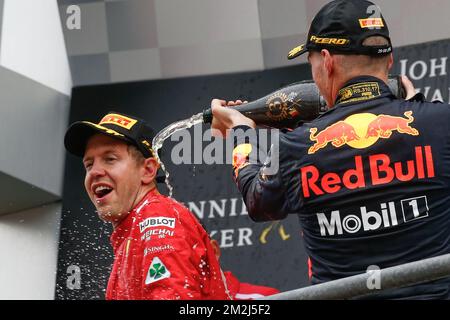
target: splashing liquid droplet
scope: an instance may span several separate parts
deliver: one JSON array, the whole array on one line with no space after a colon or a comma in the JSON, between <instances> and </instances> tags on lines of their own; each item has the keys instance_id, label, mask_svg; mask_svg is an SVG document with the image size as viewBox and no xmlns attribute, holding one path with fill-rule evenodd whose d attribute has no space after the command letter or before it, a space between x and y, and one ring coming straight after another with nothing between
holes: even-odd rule
<instances>
[{"instance_id":1,"label":"splashing liquid droplet","mask_svg":"<svg viewBox=\"0 0 450 320\"><path fill-rule=\"evenodd\" d=\"M169 197L172 197L173 193L173 188L170 183L169 178L169 173L166 169L164 163L159 159L158 151L162 146L165 140L167 139L176 132L190 128L195 125L203 122L203 113L198 113L187 119L175 122L169 125L163 129L153 138L152 142L152 146L154 153L155 158L158 162L160 164L161 168L165 174L165 183L169 191Z\"/></svg>"}]
</instances>

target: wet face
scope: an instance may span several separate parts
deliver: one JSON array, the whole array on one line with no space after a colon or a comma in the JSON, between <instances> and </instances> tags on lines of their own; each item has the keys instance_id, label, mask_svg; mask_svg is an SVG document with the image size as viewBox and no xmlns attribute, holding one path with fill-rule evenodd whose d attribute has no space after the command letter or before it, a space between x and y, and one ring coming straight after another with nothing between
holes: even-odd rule
<instances>
[{"instance_id":1,"label":"wet face","mask_svg":"<svg viewBox=\"0 0 450 320\"><path fill-rule=\"evenodd\" d=\"M97 210L99 216L102 220L116 224L126 217L128 214L139 201L142 193L142 181L145 170L145 165L138 162L130 153L126 143L102 134L97 134L90 138L87 144L83 161L84 166L86 170L85 181L85 188L90 198Z\"/></svg>"}]
</instances>

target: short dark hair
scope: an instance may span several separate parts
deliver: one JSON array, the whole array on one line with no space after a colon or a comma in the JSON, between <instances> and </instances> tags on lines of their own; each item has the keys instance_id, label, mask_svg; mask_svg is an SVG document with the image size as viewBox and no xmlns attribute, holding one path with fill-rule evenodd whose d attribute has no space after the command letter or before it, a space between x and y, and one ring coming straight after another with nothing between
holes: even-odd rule
<instances>
[{"instance_id":1,"label":"short dark hair","mask_svg":"<svg viewBox=\"0 0 450 320\"><path fill-rule=\"evenodd\" d=\"M387 68L390 60L390 55L384 55L376 56L353 54L344 54L334 53L339 56L340 67L350 72L353 70L380 70L386 68L386 72L388 72ZM390 42L384 36L370 36L364 40L363 45L369 47L373 46L376 47Z\"/></svg>"},{"instance_id":2,"label":"short dark hair","mask_svg":"<svg viewBox=\"0 0 450 320\"><path fill-rule=\"evenodd\" d=\"M145 158L141 151L134 145L132 144L128 144L128 149L127 147L128 152L131 156L136 162L136 164L141 164L144 160L145 162Z\"/></svg>"},{"instance_id":3,"label":"short dark hair","mask_svg":"<svg viewBox=\"0 0 450 320\"><path fill-rule=\"evenodd\" d=\"M389 43L390 43L388 39L382 36L371 36L363 40L363 46L380 46L389 45Z\"/></svg>"}]
</instances>

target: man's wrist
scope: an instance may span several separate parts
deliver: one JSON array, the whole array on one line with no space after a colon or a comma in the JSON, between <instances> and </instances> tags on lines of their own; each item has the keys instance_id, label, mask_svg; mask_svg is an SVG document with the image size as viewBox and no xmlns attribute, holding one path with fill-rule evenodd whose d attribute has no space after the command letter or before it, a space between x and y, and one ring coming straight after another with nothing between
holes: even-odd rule
<instances>
[{"instance_id":1,"label":"man's wrist","mask_svg":"<svg viewBox=\"0 0 450 320\"><path fill-rule=\"evenodd\" d=\"M232 117L231 119L233 124L232 127L243 126L247 126L254 129L256 126L255 122L251 119L240 113L236 112Z\"/></svg>"}]
</instances>

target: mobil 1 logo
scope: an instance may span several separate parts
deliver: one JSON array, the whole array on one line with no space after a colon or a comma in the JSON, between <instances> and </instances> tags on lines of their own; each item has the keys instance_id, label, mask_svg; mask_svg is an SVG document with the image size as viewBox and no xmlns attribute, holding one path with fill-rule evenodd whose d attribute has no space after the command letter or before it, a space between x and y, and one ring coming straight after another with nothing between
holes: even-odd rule
<instances>
[{"instance_id":1,"label":"mobil 1 logo","mask_svg":"<svg viewBox=\"0 0 450 320\"><path fill-rule=\"evenodd\" d=\"M426 196L422 196L418 197L401 200L401 204L404 222L407 222L423 218L428 217L428 210L429 212Z\"/></svg>"},{"instance_id":2,"label":"mobil 1 logo","mask_svg":"<svg viewBox=\"0 0 450 320\"><path fill-rule=\"evenodd\" d=\"M402 223L408 223L420 219L428 217L429 211L426 195L397 201L390 201L386 203L381 203L376 206L361 206L359 210L348 213L341 212L341 210L333 210L330 212L320 212L316 213L321 236L331 236L347 234L354 234L360 231L368 232L397 226Z\"/></svg>"}]
</instances>

